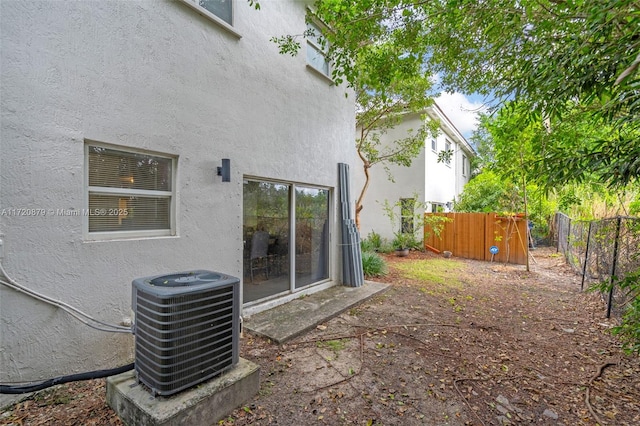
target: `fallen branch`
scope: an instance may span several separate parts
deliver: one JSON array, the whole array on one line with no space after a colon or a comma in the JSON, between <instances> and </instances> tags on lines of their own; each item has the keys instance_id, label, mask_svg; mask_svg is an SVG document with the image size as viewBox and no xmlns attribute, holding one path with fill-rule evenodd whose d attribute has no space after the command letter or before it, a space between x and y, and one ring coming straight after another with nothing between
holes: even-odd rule
<instances>
[{"instance_id":1,"label":"fallen branch","mask_svg":"<svg viewBox=\"0 0 640 426\"><path fill-rule=\"evenodd\" d=\"M542 371L534 367L530 366L524 366L524 369L535 372L537 372L540 376L536 377L528 376L528 378L539 380L549 385L554 386L554 384L558 384L576 386L584 386L584 383L571 382L561 381L557 381L554 383L543 380L548 377L550 378L561 379L561 377L549 374Z\"/></svg>"},{"instance_id":2,"label":"fallen branch","mask_svg":"<svg viewBox=\"0 0 640 426\"><path fill-rule=\"evenodd\" d=\"M605 369L610 366L613 366L618 364L618 362L607 362L601 365L600 365L595 375L590 379L589 384L589 385L593 384L594 381L601 376L604 370Z\"/></svg>"},{"instance_id":3,"label":"fallen branch","mask_svg":"<svg viewBox=\"0 0 640 426\"><path fill-rule=\"evenodd\" d=\"M472 407L460 390L457 385L457 382L466 381L486 381L490 379L488 378L462 378L460 379L456 379L453 381L454 387L463 400L465 404L469 407L470 410L480 422L483 426L485 426L485 424L479 416Z\"/></svg>"},{"instance_id":4,"label":"fallen branch","mask_svg":"<svg viewBox=\"0 0 640 426\"><path fill-rule=\"evenodd\" d=\"M597 414L595 412L590 402L590 390L592 385L595 380L601 376L605 368L610 366L617 365L617 362L607 362L601 365L600 365L596 373L590 380L586 388L585 395L585 403L589 411L594 418L598 424L604 424Z\"/></svg>"},{"instance_id":5,"label":"fallen branch","mask_svg":"<svg viewBox=\"0 0 640 426\"><path fill-rule=\"evenodd\" d=\"M456 324L444 323L417 323L415 324L397 324L393 325L377 326L373 329L369 329L369 332L384 331L389 328L403 328L407 329L411 327L435 326L443 327L447 327L460 328L460 325ZM355 327L370 328L366 326L360 326L356 325Z\"/></svg>"},{"instance_id":6,"label":"fallen branch","mask_svg":"<svg viewBox=\"0 0 640 426\"><path fill-rule=\"evenodd\" d=\"M343 379L318 388L316 388L310 391L303 391L300 393L313 393L347 382L362 372L363 364L362 362L359 370L354 372L348 376L345 377L334 365L323 357L316 349L316 354L326 361L333 370L339 375L344 378ZM356 390L352 384L352 388Z\"/></svg>"},{"instance_id":7,"label":"fallen branch","mask_svg":"<svg viewBox=\"0 0 640 426\"><path fill-rule=\"evenodd\" d=\"M412 336L406 335L402 333L393 331L390 331L390 333L400 336L407 339L412 340L418 343L422 346L423 349L428 350L432 350L434 349L430 348L428 344L419 339ZM440 351L437 355L447 358L456 359L456 360L460 359L460 355L449 355L441 352Z\"/></svg>"},{"instance_id":8,"label":"fallen branch","mask_svg":"<svg viewBox=\"0 0 640 426\"><path fill-rule=\"evenodd\" d=\"M366 331L360 333L339 335L326 336L324 337L302 341L295 343L300 345L309 343L322 342L334 340L359 338L361 335L369 333L385 331L390 328L403 328L407 329L411 327L437 326L444 327L462 328L459 326L461 325L444 323L419 323L417 324L397 324L393 325L377 326L373 328L369 326L353 325L354 328L366 329Z\"/></svg>"},{"instance_id":9,"label":"fallen branch","mask_svg":"<svg viewBox=\"0 0 640 426\"><path fill-rule=\"evenodd\" d=\"M360 336L362 333L357 333L359 334L338 335L328 336L320 338L315 339L311 339L300 342L294 343L298 345L299 345L311 343L324 342L335 340L350 339L356 338Z\"/></svg>"},{"instance_id":10,"label":"fallen branch","mask_svg":"<svg viewBox=\"0 0 640 426\"><path fill-rule=\"evenodd\" d=\"M354 377L359 374L359 371L353 374L338 381L327 385L316 388L310 391L302 391L299 393L314 393L339 385L343 383L345 383L350 380Z\"/></svg>"}]
</instances>

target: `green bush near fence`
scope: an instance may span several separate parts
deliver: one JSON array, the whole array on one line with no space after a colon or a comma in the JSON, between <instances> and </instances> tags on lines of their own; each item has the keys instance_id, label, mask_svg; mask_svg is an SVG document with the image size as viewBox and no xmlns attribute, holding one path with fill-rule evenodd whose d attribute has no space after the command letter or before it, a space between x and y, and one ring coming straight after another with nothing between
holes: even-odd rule
<instances>
[{"instance_id":1,"label":"green bush near fence","mask_svg":"<svg viewBox=\"0 0 640 426\"><path fill-rule=\"evenodd\" d=\"M635 353L640 354L640 269L628 274L621 280L613 284L626 293L633 296L631 300L627 305L622 316L622 320L621 324L612 328L612 333L620 338L624 345L624 348L627 353ZM612 285L608 282L593 285L589 290L592 291L608 292L612 290Z\"/></svg>"},{"instance_id":2,"label":"green bush near fence","mask_svg":"<svg viewBox=\"0 0 640 426\"><path fill-rule=\"evenodd\" d=\"M619 325L611 329L612 334L616 335L623 344L626 352L640 354L640 249L640 217L620 216L591 221L583 221L571 220L567 215L557 214L556 219L558 234L558 248L574 268L583 275L583 284L595 280L599 281L589 286L589 290L601 292L607 299L607 317L614 315L620 319Z\"/></svg>"}]
</instances>

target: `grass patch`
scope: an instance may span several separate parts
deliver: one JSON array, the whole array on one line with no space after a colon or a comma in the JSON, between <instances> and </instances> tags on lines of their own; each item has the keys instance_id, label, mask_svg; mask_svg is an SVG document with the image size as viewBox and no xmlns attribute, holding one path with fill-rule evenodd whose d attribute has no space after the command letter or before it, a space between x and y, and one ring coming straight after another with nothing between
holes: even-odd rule
<instances>
[{"instance_id":1,"label":"grass patch","mask_svg":"<svg viewBox=\"0 0 640 426\"><path fill-rule=\"evenodd\" d=\"M320 341L316 343L318 348L323 348L328 349L337 353L338 352L344 349L346 345L346 340L344 339L339 340Z\"/></svg>"},{"instance_id":2,"label":"grass patch","mask_svg":"<svg viewBox=\"0 0 640 426\"><path fill-rule=\"evenodd\" d=\"M421 291L429 294L435 290L446 291L450 289L461 289L462 283L458 277L460 272L466 270L466 265L462 262L449 259L433 259L428 261L422 260L418 260L398 263L394 264L394 268L398 270L404 278L421 281L425 284L436 284L435 288L422 286Z\"/></svg>"},{"instance_id":3,"label":"grass patch","mask_svg":"<svg viewBox=\"0 0 640 426\"><path fill-rule=\"evenodd\" d=\"M62 405L70 403L73 399L71 395L66 392L63 388L53 388L34 394L31 399L40 405L45 406L58 405Z\"/></svg>"},{"instance_id":4,"label":"grass patch","mask_svg":"<svg viewBox=\"0 0 640 426\"><path fill-rule=\"evenodd\" d=\"M331 356L325 356L326 361L330 361L338 359L340 352L346 347L347 339L339 339L341 340L336 340L320 341L316 343L317 348L328 350L333 352L333 360Z\"/></svg>"},{"instance_id":5,"label":"grass patch","mask_svg":"<svg viewBox=\"0 0 640 426\"><path fill-rule=\"evenodd\" d=\"M259 392L259 395L264 396L268 396L272 394L273 392L272 387L273 389L274 384L272 381L268 380L261 384Z\"/></svg>"}]
</instances>

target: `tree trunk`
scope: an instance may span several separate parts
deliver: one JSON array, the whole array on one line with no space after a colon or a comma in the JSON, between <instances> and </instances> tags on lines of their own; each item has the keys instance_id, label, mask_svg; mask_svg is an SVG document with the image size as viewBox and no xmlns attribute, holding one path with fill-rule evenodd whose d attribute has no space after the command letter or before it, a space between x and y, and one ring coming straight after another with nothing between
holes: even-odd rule
<instances>
[{"instance_id":1,"label":"tree trunk","mask_svg":"<svg viewBox=\"0 0 640 426\"><path fill-rule=\"evenodd\" d=\"M529 225L528 208L528 201L526 185L527 184L526 177L524 170L524 160L522 151L520 151L520 156L522 171L523 196L524 202L524 209L526 224L527 241L525 247L522 248L525 250L526 260L526 271L529 272L530 270L529 255L529 243L531 238Z\"/></svg>"},{"instance_id":2,"label":"tree trunk","mask_svg":"<svg viewBox=\"0 0 640 426\"><path fill-rule=\"evenodd\" d=\"M355 221L358 231L360 231L360 214L363 208L363 201L364 197L369 185L370 181L369 168L371 167L369 163L361 156L364 163L363 168L365 176L365 181L355 205Z\"/></svg>"}]
</instances>

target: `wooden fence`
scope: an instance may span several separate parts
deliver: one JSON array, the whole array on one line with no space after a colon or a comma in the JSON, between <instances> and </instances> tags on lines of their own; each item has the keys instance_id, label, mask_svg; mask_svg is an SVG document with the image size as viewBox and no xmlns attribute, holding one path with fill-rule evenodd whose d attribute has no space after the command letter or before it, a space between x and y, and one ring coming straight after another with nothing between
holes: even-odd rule
<instances>
[{"instance_id":1,"label":"wooden fence","mask_svg":"<svg viewBox=\"0 0 640 426\"><path fill-rule=\"evenodd\" d=\"M435 235L429 225L425 225L425 236L424 240L425 248L436 251L449 251L455 256L463 258L519 264L526 264L528 253L528 229L527 222L523 215L505 216L495 213L426 213L427 218L434 215L446 217L451 220L444 224L439 236ZM489 251L492 246L498 247L498 253L494 255Z\"/></svg>"}]
</instances>

